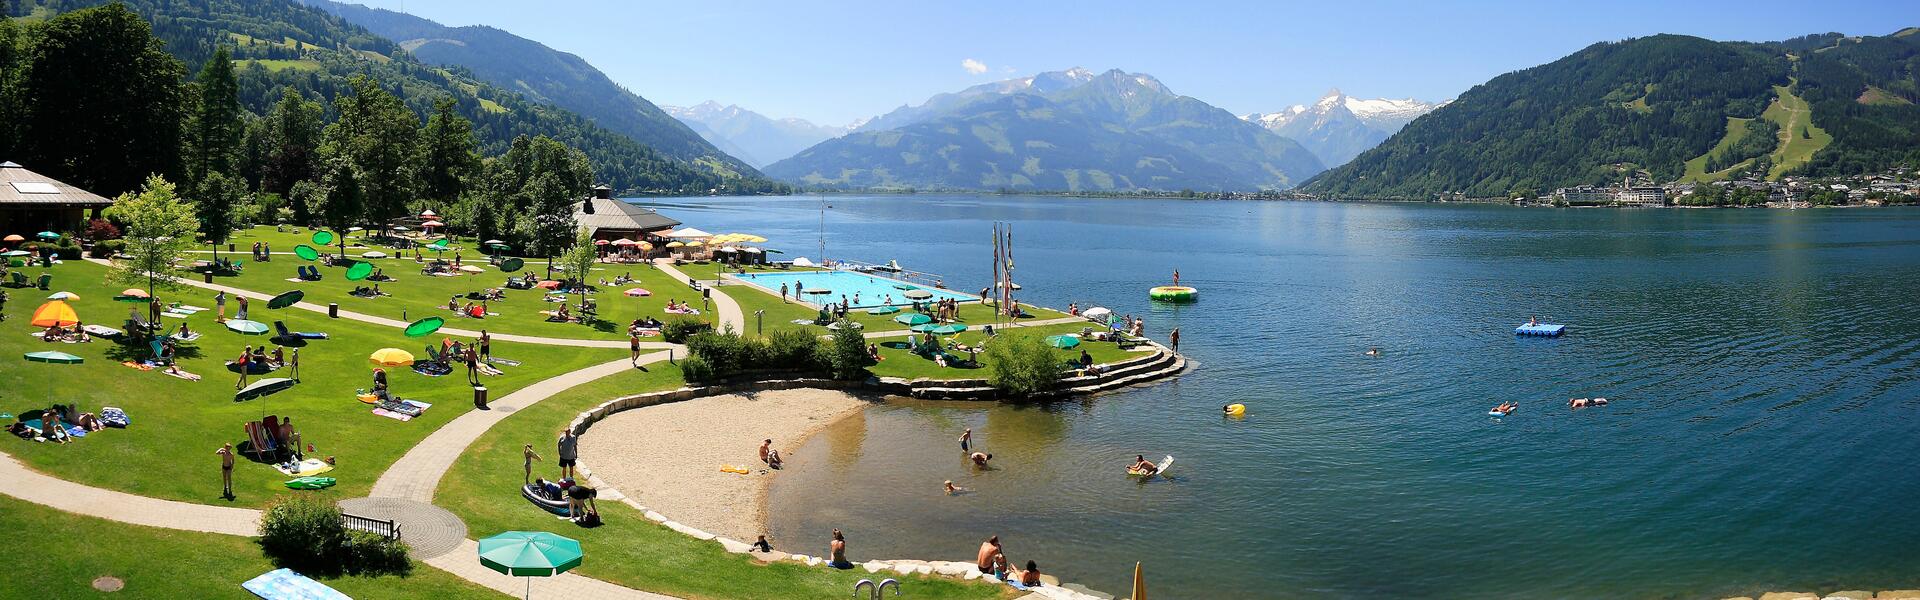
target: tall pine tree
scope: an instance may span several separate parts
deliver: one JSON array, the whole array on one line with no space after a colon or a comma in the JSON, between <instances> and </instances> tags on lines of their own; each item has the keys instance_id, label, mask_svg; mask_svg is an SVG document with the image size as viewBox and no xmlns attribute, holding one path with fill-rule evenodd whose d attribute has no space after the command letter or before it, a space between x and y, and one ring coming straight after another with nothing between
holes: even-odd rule
<instances>
[{"instance_id":1,"label":"tall pine tree","mask_svg":"<svg viewBox=\"0 0 1920 600\"><path fill-rule=\"evenodd\" d=\"M339 161L352 170L359 194L362 217L377 224L405 215L408 204L414 197L422 156L419 151L418 118L400 100L369 77L357 76L352 79L353 94L340 96L334 100L339 119L324 130L322 152L330 161Z\"/></svg>"},{"instance_id":2,"label":"tall pine tree","mask_svg":"<svg viewBox=\"0 0 1920 600\"><path fill-rule=\"evenodd\" d=\"M324 108L320 103L308 100L296 89L290 86L285 88L281 99L275 103L264 118L260 180L260 191L288 196L296 182L314 179L320 175L317 164L321 135L324 125ZM309 217L303 205L295 204L296 217L303 220Z\"/></svg>"},{"instance_id":3,"label":"tall pine tree","mask_svg":"<svg viewBox=\"0 0 1920 600\"><path fill-rule=\"evenodd\" d=\"M421 195L430 203L430 207L445 211L466 189L468 180L477 175L479 163L471 122L459 115L453 98L443 98L435 102L435 112L427 121L422 141L424 153L424 168L421 179Z\"/></svg>"},{"instance_id":4,"label":"tall pine tree","mask_svg":"<svg viewBox=\"0 0 1920 600\"><path fill-rule=\"evenodd\" d=\"M228 49L223 46L218 48L199 73L192 87L196 101L185 156L189 181L196 184L211 173L234 175L245 127L238 96L239 90Z\"/></svg>"}]
</instances>

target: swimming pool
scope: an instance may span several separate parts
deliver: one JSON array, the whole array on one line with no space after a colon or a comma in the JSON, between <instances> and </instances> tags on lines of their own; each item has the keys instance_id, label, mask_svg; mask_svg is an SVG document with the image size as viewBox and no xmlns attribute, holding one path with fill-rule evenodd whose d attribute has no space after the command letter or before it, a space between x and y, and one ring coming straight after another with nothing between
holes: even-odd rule
<instances>
[{"instance_id":1,"label":"swimming pool","mask_svg":"<svg viewBox=\"0 0 1920 600\"><path fill-rule=\"evenodd\" d=\"M910 304L914 301L903 296L903 292L910 290L924 290L932 295L928 300L951 299L966 301L978 300L975 296L870 274L845 271L806 271L786 273L751 273L734 276L740 280L761 287L778 295L783 284L787 286L790 295L800 290L799 299L819 304L842 302L843 296L851 307L855 308ZM828 293L814 293L825 289Z\"/></svg>"}]
</instances>

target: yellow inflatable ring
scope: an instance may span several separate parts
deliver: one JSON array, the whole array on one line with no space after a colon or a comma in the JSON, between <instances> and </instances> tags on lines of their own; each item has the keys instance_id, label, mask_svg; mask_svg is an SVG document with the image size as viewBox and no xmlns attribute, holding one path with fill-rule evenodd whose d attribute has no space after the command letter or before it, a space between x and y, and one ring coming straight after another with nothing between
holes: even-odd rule
<instances>
[{"instance_id":1,"label":"yellow inflatable ring","mask_svg":"<svg viewBox=\"0 0 1920 600\"><path fill-rule=\"evenodd\" d=\"M1172 302L1191 302L1197 299L1198 289L1185 286L1160 286L1150 289L1150 298L1157 301Z\"/></svg>"}]
</instances>

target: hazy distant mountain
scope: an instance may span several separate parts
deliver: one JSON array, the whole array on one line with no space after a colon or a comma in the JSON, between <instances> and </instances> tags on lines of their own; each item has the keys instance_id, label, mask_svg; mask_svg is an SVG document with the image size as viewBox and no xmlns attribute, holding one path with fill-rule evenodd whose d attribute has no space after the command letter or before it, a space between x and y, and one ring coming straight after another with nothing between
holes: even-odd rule
<instances>
[{"instance_id":1,"label":"hazy distant mountain","mask_svg":"<svg viewBox=\"0 0 1920 600\"><path fill-rule=\"evenodd\" d=\"M1657 181L1715 181L1758 170L1774 180L1791 173L1814 175L1870 173L1920 161L1914 140L1920 139L1920 29L1906 28L1886 36L1814 35L1773 43L1726 42L1668 34L1595 44L1553 62L1498 76L1412 123L1375 148L1307 183L1307 190L1336 197L1431 198L1444 192L1493 197L1588 183L1609 183L1643 171Z\"/></svg>"},{"instance_id":2,"label":"hazy distant mountain","mask_svg":"<svg viewBox=\"0 0 1920 600\"><path fill-rule=\"evenodd\" d=\"M1355 99L1334 88L1313 105L1295 105L1279 112L1250 114L1244 117L1297 142L1311 151L1329 168L1343 164L1365 151L1375 146L1416 118L1446 103L1436 103L1410 99Z\"/></svg>"},{"instance_id":3,"label":"hazy distant mountain","mask_svg":"<svg viewBox=\"0 0 1920 600\"><path fill-rule=\"evenodd\" d=\"M447 27L436 22L408 14L325 0L299 0L395 41L424 63L462 67L478 78L525 95L576 112L613 131L632 137L665 155L698 165L724 175L757 179L761 175L747 163L720 150L696 132L640 96L618 85L582 58L488 26Z\"/></svg>"},{"instance_id":4,"label":"hazy distant mountain","mask_svg":"<svg viewBox=\"0 0 1920 600\"><path fill-rule=\"evenodd\" d=\"M710 100L692 107L660 106L670 115L686 123L709 141L757 168L785 158L822 141L842 135L852 130L852 126L837 127L820 125L798 118L773 119L735 105L724 105Z\"/></svg>"},{"instance_id":5,"label":"hazy distant mountain","mask_svg":"<svg viewBox=\"0 0 1920 600\"><path fill-rule=\"evenodd\" d=\"M1289 187L1324 169L1319 161L1301 145L1199 100L1174 93L1152 76L1113 70L1098 74L1080 68L975 86L955 93L936 95L921 105L902 107L865 123L850 135L828 140L765 168L770 176L816 186L1047 190L1251 190Z\"/></svg>"}]
</instances>

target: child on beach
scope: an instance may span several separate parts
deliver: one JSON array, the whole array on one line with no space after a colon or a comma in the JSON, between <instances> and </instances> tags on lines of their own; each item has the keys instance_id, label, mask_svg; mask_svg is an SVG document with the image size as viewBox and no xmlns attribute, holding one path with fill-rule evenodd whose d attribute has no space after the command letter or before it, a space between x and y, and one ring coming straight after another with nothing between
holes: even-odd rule
<instances>
[{"instance_id":1,"label":"child on beach","mask_svg":"<svg viewBox=\"0 0 1920 600\"><path fill-rule=\"evenodd\" d=\"M769 553L773 551L765 535L759 535L757 541L750 545L750 550L754 552Z\"/></svg>"}]
</instances>

